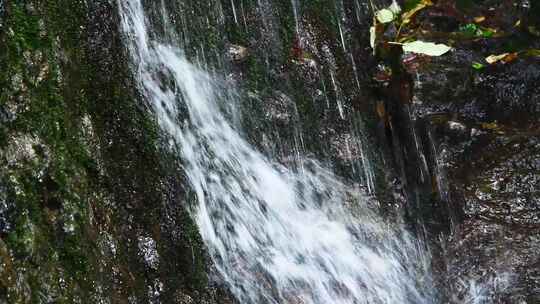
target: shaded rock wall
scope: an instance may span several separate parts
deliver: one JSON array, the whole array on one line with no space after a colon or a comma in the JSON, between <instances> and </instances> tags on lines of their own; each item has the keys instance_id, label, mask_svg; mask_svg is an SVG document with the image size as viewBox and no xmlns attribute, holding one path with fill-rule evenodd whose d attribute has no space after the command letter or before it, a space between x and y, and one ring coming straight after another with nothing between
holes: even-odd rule
<instances>
[{"instance_id":1,"label":"shaded rock wall","mask_svg":"<svg viewBox=\"0 0 540 304\"><path fill-rule=\"evenodd\" d=\"M535 303L539 301L538 280L539 243L537 237L539 224L538 211L540 198L537 186L540 172L538 165L538 149L540 112L538 83L540 74L538 56L526 56L528 50L540 48L538 36L530 28L537 19L531 15L536 5L522 2L486 1L481 3L470 3L464 7L458 7L457 13L444 21L446 25L455 24L448 29L440 29L441 12L436 7L423 13L418 21L433 32L427 31L420 35L422 39L448 43L448 37L460 31L460 26L470 24L475 16L486 16L485 26L497 29L499 34L492 37L472 37L458 39L452 42L455 49L451 53L438 58L411 60L404 56L401 64L409 77L408 81L413 88L407 111L414 130L419 130L421 146L417 153L427 159L429 176L433 182L435 197L421 208L430 211L422 215L433 245L435 271L441 271L444 284L457 292L448 294L448 301L461 302L459 292L464 279L477 280L490 289L500 279L497 292L487 291L489 303ZM488 65L485 60L488 55L516 52L519 56L515 61ZM473 62L485 63L485 68L477 69L472 67Z\"/></svg>"}]
</instances>

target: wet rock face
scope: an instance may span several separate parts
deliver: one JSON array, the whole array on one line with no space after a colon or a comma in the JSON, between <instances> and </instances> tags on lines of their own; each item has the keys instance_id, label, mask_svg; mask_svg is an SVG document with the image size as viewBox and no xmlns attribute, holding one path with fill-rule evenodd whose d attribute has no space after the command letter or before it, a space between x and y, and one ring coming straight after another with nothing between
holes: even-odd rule
<instances>
[{"instance_id":1,"label":"wet rock face","mask_svg":"<svg viewBox=\"0 0 540 304\"><path fill-rule=\"evenodd\" d=\"M532 123L537 122L540 114L540 87L537 85L540 80L540 71L537 67L540 63L539 59L525 59L504 67L498 66L492 71L485 73L481 73L474 79L476 92L474 94L479 96L473 101L486 112L486 114L491 120L506 121L510 123L521 124Z\"/></svg>"},{"instance_id":2,"label":"wet rock face","mask_svg":"<svg viewBox=\"0 0 540 304\"><path fill-rule=\"evenodd\" d=\"M264 113L265 117L269 122L271 124L278 127L284 127L288 126L293 123L296 115L295 110L295 105L291 98L286 95L282 92L277 91L272 97L265 100L263 104Z\"/></svg>"},{"instance_id":3,"label":"wet rock face","mask_svg":"<svg viewBox=\"0 0 540 304\"><path fill-rule=\"evenodd\" d=\"M523 56L507 64L497 63L478 70L471 68L473 62L484 62L487 55L507 52L510 44L515 48L538 48L538 40L533 38L530 33L515 31L501 38L457 42L454 50L447 55L403 65L412 78L414 90L411 107L414 128L428 130L419 137L430 136L429 142L435 152L432 156L424 149L419 149L428 159L428 167L441 170L428 170L437 181L438 193L442 195L441 184L447 189L448 196L439 195L439 209L452 206L446 210L459 210L457 214L446 213L454 222L446 239L441 261L435 256L435 268L443 267L445 285L456 291L463 290L456 283L456 278L471 278L493 289L485 295L494 303L537 303L540 299L538 267L540 243L537 236L540 228L538 183L540 178L539 161L539 139L540 95L538 89L540 67L538 58ZM487 3L473 5L462 17L487 13L486 7L494 7L492 26L510 25L508 19L523 18L528 14L526 6L510 6L502 10L503 4ZM529 44L516 47L516 41L529 39ZM447 299L459 303L461 298L450 295ZM427 221L439 221L436 217L429 215Z\"/></svg>"},{"instance_id":4,"label":"wet rock face","mask_svg":"<svg viewBox=\"0 0 540 304\"><path fill-rule=\"evenodd\" d=\"M508 225L528 226L535 227L540 220L539 215L540 202L536 187L539 183L540 164L538 134L533 134L534 137L529 137L530 134L517 134L510 135L513 137L497 136L483 149L487 149L477 162L472 165L480 171L480 175L468 175L463 177L468 181L467 195L472 201L465 206L465 213L475 215L489 219L497 218ZM497 154L489 151L497 151Z\"/></svg>"},{"instance_id":5,"label":"wet rock face","mask_svg":"<svg viewBox=\"0 0 540 304\"><path fill-rule=\"evenodd\" d=\"M440 157L438 163L445 168L446 183L451 195L443 201L462 211L449 238L448 268L445 273L451 277L473 277L484 283L491 277L509 275L508 287L492 298L501 301L536 303L539 297L537 268L539 243L536 237L540 223L539 212L540 194L537 187L540 178L538 140L539 136L537 104L532 104L528 101L538 99L536 89L531 86L526 89L530 73L519 73L521 64L516 62L516 67L506 67L504 72L498 69L492 72L486 71L484 77L495 80L502 73L510 80L522 80L500 83L500 87L491 87L490 93L485 91L485 82L473 83L466 96L468 101L461 106L456 102L433 104L417 104L418 121L427 120L434 136L433 143ZM421 87L424 100L429 100L430 92Z\"/></svg>"},{"instance_id":6,"label":"wet rock face","mask_svg":"<svg viewBox=\"0 0 540 304\"><path fill-rule=\"evenodd\" d=\"M538 156L540 151L538 126L532 126L527 129L502 128L488 131L472 140L469 151L460 155L461 162L465 156L469 158L467 167L456 166L453 180L459 188L463 189L465 221L459 225L453 238L450 269L462 275L469 271L476 277L508 274L508 285L503 294L514 302L536 303L539 299L539 278L538 267L540 260L538 253L540 246L537 236L540 228L540 194L537 187L540 177L540 160ZM468 252L468 257L458 252Z\"/></svg>"},{"instance_id":7,"label":"wet rock face","mask_svg":"<svg viewBox=\"0 0 540 304\"><path fill-rule=\"evenodd\" d=\"M415 91L413 102L419 105L415 110L417 114L422 116L437 112L457 114L464 119L478 120L509 121L513 120L517 123L533 122L535 118L534 113L540 113L540 108L538 101L540 97L539 88L535 85L540 79L539 72L536 66L540 61L533 58L520 59L512 64L491 66L480 72L476 71L470 67L472 62L483 62L484 58L482 53L464 49L459 49L444 57L429 59L429 62L420 68L413 71ZM444 86L440 84L449 84Z\"/></svg>"}]
</instances>

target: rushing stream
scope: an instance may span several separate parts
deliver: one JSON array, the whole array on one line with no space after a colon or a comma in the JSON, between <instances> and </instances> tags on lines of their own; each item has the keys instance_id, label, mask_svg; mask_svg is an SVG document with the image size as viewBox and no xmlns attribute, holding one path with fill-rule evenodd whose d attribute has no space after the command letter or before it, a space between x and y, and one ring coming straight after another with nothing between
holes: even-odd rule
<instances>
[{"instance_id":1,"label":"rushing stream","mask_svg":"<svg viewBox=\"0 0 540 304\"><path fill-rule=\"evenodd\" d=\"M429 270L429 255L422 244L410 236L400 225L388 223L371 208L368 200L359 189L349 185L313 160L303 158L295 169L287 168L261 154L242 137L235 124L230 122L224 109L238 105L234 89L189 61L175 40L172 32L156 40L140 0L123 0L119 2L123 27L141 92L151 105L161 127L169 136L172 150L178 151L183 163L182 168L197 196L198 204L192 212L215 265L240 303L303 303L307 304L350 303L434 303L436 298ZM164 6L162 18L166 19Z\"/></svg>"}]
</instances>

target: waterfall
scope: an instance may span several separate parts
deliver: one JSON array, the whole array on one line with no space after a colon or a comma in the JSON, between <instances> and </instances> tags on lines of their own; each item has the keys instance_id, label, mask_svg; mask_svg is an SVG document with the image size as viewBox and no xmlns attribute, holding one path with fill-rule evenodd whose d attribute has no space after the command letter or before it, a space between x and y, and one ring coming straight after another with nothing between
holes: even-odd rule
<instances>
[{"instance_id":1,"label":"waterfall","mask_svg":"<svg viewBox=\"0 0 540 304\"><path fill-rule=\"evenodd\" d=\"M234 89L196 64L189 62L177 42L171 39L152 37L152 28L147 19L141 0L118 0L127 47L131 55L133 68L142 96L151 104L158 123L167 136L172 150L178 152L183 164L179 171L184 172L197 198L197 204L191 211L215 265L239 303L302 303L306 304L351 303L433 303L435 298L429 270L429 256L423 245L412 237L398 224L386 222L377 212L375 201L366 196L355 186L341 179L312 159L302 158L296 169L288 168L261 154L244 139L235 124L229 121L226 109L234 108L237 104ZM169 33L166 37L177 36Z\"/></svg>"}]
</instances>

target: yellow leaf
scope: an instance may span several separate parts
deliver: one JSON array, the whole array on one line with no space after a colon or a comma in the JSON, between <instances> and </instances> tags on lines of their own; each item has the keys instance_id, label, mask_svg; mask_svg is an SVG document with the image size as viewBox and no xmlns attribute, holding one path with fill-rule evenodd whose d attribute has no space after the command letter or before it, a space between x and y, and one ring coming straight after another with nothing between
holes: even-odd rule
<instances>
[{"instance_id":1,"label":"yellow leaf","mask_svg":"<svg viewBox=\"0 0 540 304\"><path fill-rule=\"evenodd\" d=\"M490 64L493 64L501 60L506 57L509 53L502 53L504 54L496 55L491 55L485 58L486 62Z\"/></svg>"},{"instance_id":2,"label":"yellow leaf","mask_svg":"<svg viewBox=\"0 0 540 304\"><path fill-rule=\"evenodd\" d=\"M405 24L409 23L412 17L419 11L425 8L425 7L433 5L432 1L430 0L422 0L418 5L410 10L403 13L401 17L402 18L402 22Z\"/></svg>"},{"instance_id":3,"label":"yellow leaf","mask_svg":"<svg viewBox=\"0 0 540 304\"><path fill-rule=\"evenodd\" d=\"M526 51L525 50L525 55L527 56L536 57L540 57L540 49L531 49Z\"/></svg>"},{"instance_id":4,"label":"yellow leaf","mask_svg":"<svg viewBox=\"0 0 540 304\"><path fill-rule=\"evenodd\" d=\"M477 16L479 17L475 17L474 20L475 23L480 23L484 21L485 21L486 18L483 16Z\"/></svg>"},{"instance_id":5,"label":"yellow leaf","mask_svg":"<svg viewBox=\"0 0 540 304\"><path fill-rule=\"evenodd\" d=\"M483 129L492 130L496 130L500 129L500 128L496 122L491 122L493 123L482 123L481 125Z\"/></svg>"}]
</instances>

